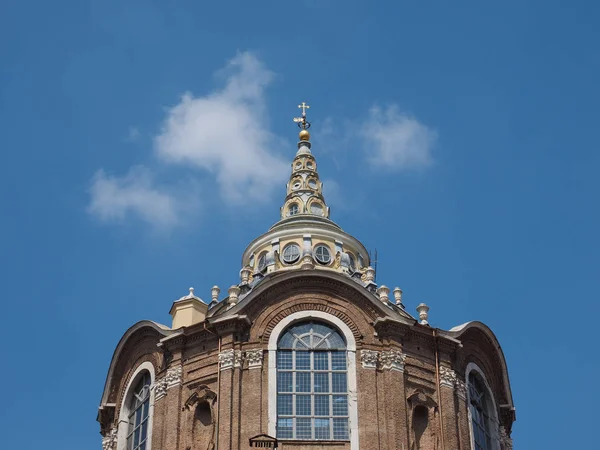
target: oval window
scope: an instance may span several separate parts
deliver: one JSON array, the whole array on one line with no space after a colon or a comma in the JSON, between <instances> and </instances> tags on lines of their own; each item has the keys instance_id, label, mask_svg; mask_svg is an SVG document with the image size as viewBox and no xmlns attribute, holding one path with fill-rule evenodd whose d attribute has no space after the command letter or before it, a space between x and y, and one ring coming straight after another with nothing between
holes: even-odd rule
<instances>
[{"instance_id":1,"label":"oval window","mask_svg":"<svg viewBox=\"0 0 600 450\"><path fill-rule=\"evenodd\" d=\"M331 254L329 249L326 245L320 244L315 247L315 257L318 262L322 264L329 264L331 260Z\"/></svg>"},{"instance_id":2,"label":"oval window","mask_svg":"<svg viewBox=\"0 0 600 450\"><path fill-rule=\"evenodd\" d=\"M313 189L317 189L317 183L315 179L310 179L308 182L309 187Z\"/></svg>"},{"instance_id":3,"label":"oval window","mask_svg":"<svg viewBox=\"0 0 600 450\"><path fill-rule=\"evenodd\" d=\"M258 271L260 272L264 270L266 266L266 257L267 253L265 252L261 254L258 260Z\"/></svg>"},{"instance_id":4,"label":"oval window","mask_svg":"<svg viewBox=\"0 0 600 450\"><path fill-rule=\"evenodd\" d=\"M312 215L313 214L322 216L323 214L323 208L321 204L316 202L313 202L310 207Z\"/></svg>"},{"instance_id":5,"label":"oval window","mask_svg":"<svg viewBox=\"0 0 600 450\"><path fill-rule=\"evenodd\" d=\"M300 257L300 247L296 244L290 244L284 248L282 256L284 262L290 264L296 262Z\"/></svg>"},{"instance_id":6,"label":"oval window","mask_svg":"<svg viewBox=\"0 0 600 450\"><path fill-rule=\"evenodd\" d=\"M354 256L352 254L348 253L349 261L349 267L353 272L356 271L356 264Z\"/></svg>"},{"instance_id":7,"label":"oval window","mask_svg":"<svg viewBox=\"0 0 600 450\"><path fill-rule=\"evenodd\" d=\"M314 166L313 162L311 161L307 161L306 166L308 169L312 169Z\"/></svg>"}]
</instances>

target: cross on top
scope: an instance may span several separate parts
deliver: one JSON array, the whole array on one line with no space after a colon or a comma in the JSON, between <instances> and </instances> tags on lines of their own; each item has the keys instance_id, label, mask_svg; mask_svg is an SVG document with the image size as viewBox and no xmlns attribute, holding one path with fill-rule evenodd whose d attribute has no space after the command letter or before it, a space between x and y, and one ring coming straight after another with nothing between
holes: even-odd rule
<instances>
[{"instance_id":1,"label":"cross on top","mask_svg":"<svg viewBox=\"0 0 600 450\"><path fill-rule=\"evenodd\" d=\"M306 115L306 109L308 109L311 107L308 105L304 102L303 101L301 105L298 105L298 108L302 109L302 116L305 117Z\"/></svg>"}]
</instances>

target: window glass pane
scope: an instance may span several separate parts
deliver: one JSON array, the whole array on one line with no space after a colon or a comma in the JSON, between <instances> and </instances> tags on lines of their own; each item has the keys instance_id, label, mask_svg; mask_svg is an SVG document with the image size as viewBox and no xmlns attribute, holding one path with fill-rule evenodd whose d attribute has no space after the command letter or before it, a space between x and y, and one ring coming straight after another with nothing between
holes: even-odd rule
<instances>
[{"instance_id":1,"label":"window glass pane","mask_svg":"<svg viewBox=\"0 0 600 450\"><path fill-rule=\"evenodd\" d=\"M303 416L311 416L311 395L296 395L296 415Z\"/></svg>"},{"instance_id":2,"label":"window glass pane","mask_svg":"<svg viewBox=\"0 0 600 450\"><path fill-rule=\"evenodd\" d=\"M314 355L314 370L328 370L329 366L329 356L327 352L316 352L312 355Z\"/></svg>"},{"instance_id":3,"label":"window glass pane","mask_svg":"<svg viewBox=\"0 0 600 450\"><path fill-rule=\"evenodd\" d=\"M333 435L334 433L333 439L340 440L346 440L349 438L348 429L348 419L344 418L345 419L335 418L333 420Z\"/></svg>"},{"instance_id":4,"label":"window glass pane","mask_svg":"<svg viewBox=\"0 0 600 450\"><path fill-rule=\"evenodd\" d=\"M315 373L314 376L314 392L329 392L329 373Z\"/></svg>"},{"instance_id":5,"label":"window glass pane","mask_svg":"<svg viewBox=\"0 0 600 450\"><path fill-rule=\"evenodd\" d=\"M293 419L285 419L279 418L277 424L277 437L282 438L293 438Z\"/></svg>"},{"instance_id":6,"label":"window glass pane","mask_svg":"<svg viewBox=\"0 0 600 450\"><path fill-rule=\"evenodd\" d=\"M292 400L292 395L280 394L277 399L277 411L278 415L293 415Z\"/></svg>"},{"instance_id":7,"label":"window glass pane","mask_svg":"<svg viewBox=\"0 0 600 450\"><path fill-rule=\"evenodd\" d=\"M279 372L277 375L277 388L279 392L293 392L293 380L292 382L293 372Z\"/></svg>"},{"instance_id":8,"label":"window glass pane","mask_svg":"<svg viewBox=\"0 0 600 450\"><path fill-rule=\"evenodd\" d=\"M315 427L315 439L330 439L330 419L316 418L314 419Z\"/></svg>"},{"instance_id":9,"label":"window glass pane","mask_svg":"<svg viewBox=\"0 0 600 450\"><path fill-rule=\"evenodd\" d=\"M345 343L343 339L339 334L336 333L331 335L328 339L329 344L330 348L335 349L345 349Z\"/></svg>"},{"instance_id":10,"label":"window glass pane","mask_svg":"<svg viewBox=\"0 0 600 450\"><path fill-rule=\"evenodd\" d=\"M310 383L311 385L310 380L311 375L310 372L300 372L296 373L296 392L310 392Z\"/></svg>"},{"instance_id":11,"label":"window glass pane","mask_svg":"<svg viewBox=\"0 0 600 450\"><path fill-rule=\"evenodd\" d=\"M310 359L311 353L306 351L297 351L296 353L295 351L296 363L296 370L310 370Z\"/></svg>"},{"instance_id":12,"label":"window glass pane","mask_svg":"<svg viewBox=\"0 0 600 450\"><path fill-rule=\"evenodd\" d=\"M329 403L330 395L317 395L314 397L315 405L315 409L314 414L318 416L330 416L329 407Z\"/></svg>"},{"instance_id":13,"label":"window glass pane","mask_svg":"<svg viewBox=\"0 0 600 450\"><path fill-rule=\"evenodd\" d=\"M297 418L296 421L296 439L312 439L311 433L312 435L311 418L304 419L306 418Z\"/></svg>"},{"instance_id":14,"label":"window glass pane","mask_svg":"<svg viewBox=\"0 0 600 450\"><path fill-rule=\"evenodd\" d=\"M346 395L334 395L332 400L333 406L333 416L344 416L348 415L348 403Z\"/></svg>"},{"instance_id":15,"label":"window glass pane","mask_svg":"<svg viewBox=\"0 0 600 450\"><path fill-rule=\"evenodd\" d=\"M346 352L344 351L332 351L331 353L332 365L332 370L345 370L347 369L347 365Z\"/></svg>"},{"instance_id":16,"label":"window glass pane","mask_svg":"<svg viewBox=\"0 0 600 450\"><path fill-rule=\"evenodd\" d=\"M142 424L141 431L141 441L145 441L147 436L147 432L148 422L147 420Z\"/></svg>"},{"instance_id":17,"label":"window glass pane","mask_svg":"<svg viewBox=\"0 0 600 450\"><path fill-rule=\"evenodd\" d=\"M135 432L134 430L134 440L133 444L134 448L138 446L139 442L140 433L140 429L139 428L136 428Z\"/></svg>"},{"instance_id":18,"label":"window glass pane","mask_svg":"<svg viewBox=\"0 0 600 450\"><path fill-rule=\"evenodd\" d=\"M324 323L304 322L295 324L287 330L278 343L280 349L277 353L277 388L278 392L277 403L278 425L277 437L285 439L312 440L317 439L348 439L347 354L344 340L336 329Z\"/></svg>"},{"instance_id":19,"label":"window glass pane","mask_svg":"<svg viewBox=\"0 0 600 450\"><path fill-rule=\"evenodd\" d=\"M332 391L335 392L340 392L346 393L347 391L347 384L346 373L333 373L332 376Z\"/></svg>"}]
</instances>

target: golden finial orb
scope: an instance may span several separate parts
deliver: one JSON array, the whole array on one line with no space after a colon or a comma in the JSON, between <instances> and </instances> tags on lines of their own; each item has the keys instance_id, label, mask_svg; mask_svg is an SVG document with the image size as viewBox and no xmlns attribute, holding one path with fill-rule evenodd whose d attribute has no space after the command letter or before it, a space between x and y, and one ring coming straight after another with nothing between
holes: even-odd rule
<instances>
[{"instance_id":1,"label":"golden finial orb","mask_svg":"<svg viewBox=\"0 0 600 450\"><path fill-rule=\"evenodd\" d=\"M310 139L310 133L305 129L304 129L299 132L299 137L300 141L309 141Z\"/></svg>"}]
</instances>

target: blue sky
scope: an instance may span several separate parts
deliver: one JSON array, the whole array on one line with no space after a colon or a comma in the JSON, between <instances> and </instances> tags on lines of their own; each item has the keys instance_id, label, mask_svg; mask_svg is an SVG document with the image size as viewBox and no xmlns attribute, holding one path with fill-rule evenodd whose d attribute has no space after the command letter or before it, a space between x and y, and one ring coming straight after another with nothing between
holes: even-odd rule
<instances>
[{"instance_id":1,"label":"blue sky","mask_svg":"<svg viewBox=\"0 0 600 450\"><path fill-rule=\"evenodd\" d=\"M238 280L241 254L247 244L276 221L295 148L297 103L308 101L314 152L334 220L379 254L377 282L403 287L405 302L412 312L419 302L430 304L430 323L446 329L470 320L482 320L496 332L507 358L517 414L513 435L518 449L592 448L598 399L597 296L600 208L598 127L600 98L599 5L594 1L410 2L299 1L293 2L31 1L4 0L0 7L0 81L1 205L4 358L0 378L4 388L0 440L1 448L100 449L96 412L112 352L123 332L139 319L170 323L170 304L191 286L206 300L214 283L225 289Z\"/></svg>"}]
</instances>

